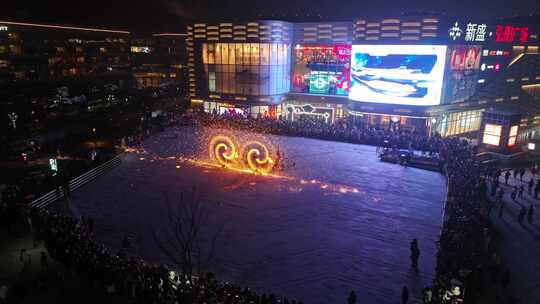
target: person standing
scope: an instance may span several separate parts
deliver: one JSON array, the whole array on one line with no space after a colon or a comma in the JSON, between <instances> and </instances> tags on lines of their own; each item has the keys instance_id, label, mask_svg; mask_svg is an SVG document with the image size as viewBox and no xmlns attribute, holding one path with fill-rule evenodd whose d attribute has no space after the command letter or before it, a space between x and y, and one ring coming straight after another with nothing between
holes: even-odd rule
<instances>
[{"instance_id":1,"label":"person standing","mask_svg":"<svg viewBox=\"0 0 540 304\"><path fill-rule=\"evenodd\" d=\"M531 204L528 210L527 215L527 219L529 224L533 224L534 218L533 219L534 211L534 207L532 203Z\"/></svg>"},{"instance_id":2,"label":"person standing","mask_svg":"<svg viewBox=\"0 0 540 304\"><path fill-rule=\"evenodd\" d=\"M506 290L509 284L510 278L510 274L509 269L506 269L503 274L502 277L501 284L502 282L502 287Z\"/></svg>"},{"instance_id":3,"label":"person standing","mask_svg":"<svg viewBox=\"0 0 540 304\"><path fill-rule=\"evenodd\" d=\"M508 181L511 175L512 174L508 171L506 171L505 176L505 184L508 185Z\"/></svg>"},{"instance_id":4,"label":"person standing","mask_svg":"<svg viewBox=\"0 0 540 304\"><path fill-rule=\"evenodd\" d=\"M522 184L519 188L518 194L518 198L522 199L523 197L524 187Z\"/></svg>"},{"instance_id":5,"label":"person standing","mask_svg":"<svg viewBox=\"0 0 540 304\"><path fill-rule=\"evenodd\" d=\"M518 215L518 221L521 226L523 223L524 218L527 212L526 208L523 206L522 206Z\"/></svg>"},{"instance_id":6,"label":"person standing","mask_svg":"<svg viewBox=\"0 0 540 304\"><path fill-rule=\"evenodd\" d=\"M537 181L534 191L534 198L536 199L538 198L538 194L540 191L540 180L537 180Z\"/></svg>"},{"instance_id":7,"label":"person standing","mask_svg":"<svg viewBox=\"0 0 540 304\"><path fill-rule=\"evenodd\" d=\"M505 192L503 188L501 187L499 190L498 194L497 201L502 202Z\"/></svg>"},{"instance_id":8,"label":"person standing","mask_svg":"<svg viewBox=\"0 0 540 304\"><path fill-rule=\"evenodd\" d=\"M347 299L348 304L356 304L356 295L354 291L351 291L348 297L348 301Z\"/></svg>"},{"instance_id":9,"label":"person standing","mask_svg":"<svg viewBox=\"0 0 540 304\"><path fill-rule=\"evenodd\" d=\"M517 191L517 186L515 186L511 194L511 199L514 201L516 201Z\"/></svg>"},{"instance_id":10,"label":"person standing","mask_svg":"<svg viewBox=\"0 0 540 304\"><path fill-rule=\"evenodd\" d=\"M409 294L407 286L403 286L401 295L402 303L403 304L407 304L408 302Z\"/></svg>"},{"instance_id":11,"label":"person standing","mask_svg":"<svg viewBox=\"0 0 540 304\"><path fill-rule=\"evenodd\" d=\"M410 257L412 264L413 267L416 268L418 267L418 260L420 253L418 246L418 242L417 239L413 239L410 244Z\"/></svg>"},{"instance_id":12,"label":"person standing","mask_svg":"<svg viewBox=\"0 0 540 304\"><path fill-rule=\"evenodd\" d=\"M525 174L525 168L521 168L519 173L520 175L520 181L523 182L523 177Z\"/></svg>"},{"instance_id":13,"label":"person standing","mask_svg":"<svg viewBox=\"0 0 540 304\"><path fill-rule=\"evenodd\" d=\"M48 259L46 253L43 251L41 251L40 261L41 263L41 267L43 271L46 271L48 268Z\"/></svg>"},{"instance_id":14,"label":"person standing","mask_svg":"<svg viewBox=\"0 0 540 304\"><path fill-rule=\"evenodd\" d=\"M534 180L532 176L528 183L528 194L531 195L532 195L532 189L534 185Z\"/></svg>"},{"instance_id":15,"label":"person standing","mask_svg":"<svg viewBox=\"0 0 540 304\"><path fill-rule=\"evenodd\" d=\"M498 185L496 181L493 181L491 185L491 191L490 195L493 196L495 196L497 192Z\"/></svg>"}]
</instances>

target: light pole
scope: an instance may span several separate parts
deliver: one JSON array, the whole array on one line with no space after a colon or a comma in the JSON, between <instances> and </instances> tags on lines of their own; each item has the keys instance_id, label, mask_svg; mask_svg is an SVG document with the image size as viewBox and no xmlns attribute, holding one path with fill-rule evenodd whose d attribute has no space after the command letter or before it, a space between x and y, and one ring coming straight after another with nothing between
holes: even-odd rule
<instances>
[{"instance_id":1,"label":"light pole","mask_svg":"<svg viewBox=\"0 0 540 304\"><path fill-rule=\"evenodd\" d=\"M16 120L18 119L18 115L16 113L12 112L13 113L8 114L8 116L11 122L11 124L14 130L15 128L16 130Z\"/></svg>"}]
</instances>

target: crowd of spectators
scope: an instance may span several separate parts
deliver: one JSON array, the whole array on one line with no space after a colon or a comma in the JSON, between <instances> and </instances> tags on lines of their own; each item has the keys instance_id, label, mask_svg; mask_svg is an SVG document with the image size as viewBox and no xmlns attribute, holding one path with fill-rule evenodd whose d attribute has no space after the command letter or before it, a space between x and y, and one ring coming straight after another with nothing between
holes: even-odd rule
<instances>
[{"instance_id":1,"label":"crowd of spectators","mask_svg":"<svg viewBox=\"0 0 540 304\"><path fill-rule=\"evenodd\" d=\"M93 235L93 221L83 218L79 221L64 215L33 211L31 216L36 235L39 240L43 240L51 257L84 276L90 281L92 286L100 286L105 292L129 298L136 303L262 303L266 304L283 303L302 303L274 295L259 294L231 283L218 281L210 272L200 277L187 277L170 270L164 265L153 265L127 255L123 247L118 253L114 253L95 241Z\"/></svg>"},{"instance_id":2,"label":"crowd of spectators","mask_svg":"<svg viewBox=\"0 0 540 304\"><path fill-rule=\"evenodd\" d=\"M447 198L439 247L437 265L437 279L435 283L435 287L442 302L463 297L464 288L466 289L467 301L474 302L487 290L486 279L486 273L500 272L501 266L500 259L496 253L493 240L493 234L489 224L487 210L488 203L486 182L483 177L494 168L480 164L475 158L475 149L467 143L454 138L444 139L439 151L441 159L444 164L444 172L447 176ZM489 276L492 281L487 283L493 284L497 282L494 276Z\"/></svg>"},{"instance_id":3,"label":"crowd of spectators","mask_svg":"<svg viewBox=\"0 0 540 304\"><path fill-rule=\"evenodd\" d=\"M419 151L436 153L442 147L444 140L439 136L433 136L429 137L419 132L408 130L403 130L396 126L389 128L377 128L366 126L361 123L350 120L339 120L331 124L326 123L323 119L302 118L297 120L291 121L283 119L275 119L267 117L252 118L239 114L233 114L219 115L207 113L197 113L190 117L198 124L209 127L215 128L234 129L269 134L307 137L320 139L378 146L388 145L402 149L407 149L411 147Z\"/></svg>"}]
</instances>

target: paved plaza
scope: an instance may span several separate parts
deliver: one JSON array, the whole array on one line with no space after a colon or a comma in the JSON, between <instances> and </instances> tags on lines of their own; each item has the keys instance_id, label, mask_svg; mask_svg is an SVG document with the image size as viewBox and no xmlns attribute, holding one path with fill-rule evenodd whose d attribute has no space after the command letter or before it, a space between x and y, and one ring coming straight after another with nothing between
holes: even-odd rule
<instances>
[{"instance_id":1,"label":"paved plaza","mask_svg":"<svg viewBox=\"0 0 540 304\"><path fill-rule=\"evenodd\" d=\"M158 247L155 240L168 225L167 202L178 205L181 197L190 198L194 189L208 212L208 220L202 229L207 237L219 230L215 256L208 266L220 279L229 280L262 292L273 292L300 299L307 303L344 303L350 290L355 290L360 303L398 303L402 286L408 285L411 296L419 295L422 288L432 283L436 260L436 243L440 232L446 180L438 173L379 162L374 147L294 137L266 136L268 140L284 154L287 163L296 165L279 173L286 178L274 178L236 172L220 168L209 168L175 160L175 156L193 154L198 148L198 132L189 126L169 129L144 141L145 154L124 153L122 165L72 194L71 210L77 215L91 216L95 221L97 238L112 248L119 248L125 234L132 239L133 251L149 261L172 264L170 260ZM410 267L409 242L414 238L418 239L421 253L418 272Z\"/></svg>"},{"instance_id":2,"label":"paved plaza","mask_svg":"<svg viewBox=\"0 0 540 304\"><path fill-rule=\"evenodd\" d=\"M533 195L529 195L527 183L533 177L536 184L539 178L539 175L534 176L528 170L521 182L519 176L517 179L510 177L508 185L505 184L504 175L500 177L500 185L505 189L503 215L499 217L500 204L495 205L490 215L491 220L493 224L500 236L498 247L504 265L508 267L510 271L510 282L509 286L511 293L520 299L520 303L527 304L539 303L540 299L540 281L539 277L540 269L540 264L538 260L540 253L540 216L538 215L540 211L540 204L538 199L534 199ZM523 224L519 224L518 219L518 215L522 206L528 209L531 204L535 207L535 211L532 224L528 222L526 216ZM514 200L510 197L514 186L520 186L523 185L525 189L523 197Z\"/></svg>"}]
</instances>

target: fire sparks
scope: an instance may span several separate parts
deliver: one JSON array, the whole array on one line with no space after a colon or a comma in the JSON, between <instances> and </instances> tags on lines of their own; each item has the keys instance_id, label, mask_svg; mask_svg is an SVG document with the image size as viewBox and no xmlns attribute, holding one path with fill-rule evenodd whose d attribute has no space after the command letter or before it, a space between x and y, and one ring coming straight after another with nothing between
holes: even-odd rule
<instances>
[{"instance_id":1,"label":"fire sparks","mask_svg":"<svg viewBox=\"0 0 540 304\"><path fill-rule=\"evenodd\" d=\"M293 184L284 184L282 189L291 192L297 193L313 187L324 191L324 195L356 194L363 193L357 188L345 185L333 184L314 179L301 179L284 175L280 172L273 172L275 168L283 168L279 151L273 147L270 141L259 135L249 134L233 134L229 132L218 133L210 131L201 133L201 146L205 148L207 152L201 151L196 155L191 157L181 156L161 156L156 153L150 152L143 147L128 147L124 149L125 153L136 155L138 160L151 162L173 162L176 169L180 169L185 164L201 168L201 172L208 173L215 172L215 170L225 170L238 173L255 175L259 178L283 180L293 182ZM254 181L244 183L252 188L258 184ZM234 190L234 186L224 190Z\"/></svg>"}]
</instances>

